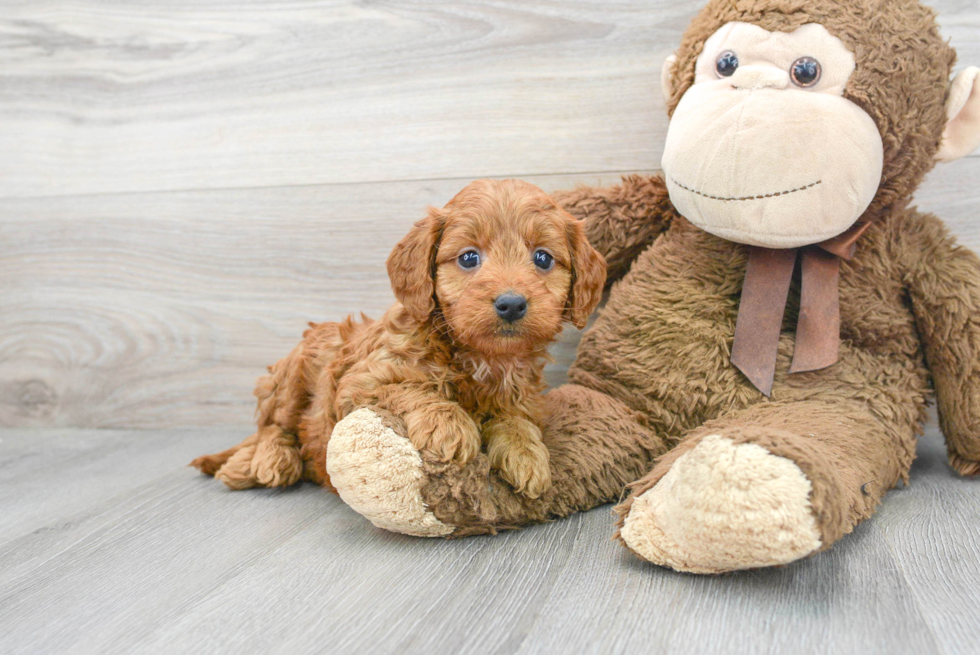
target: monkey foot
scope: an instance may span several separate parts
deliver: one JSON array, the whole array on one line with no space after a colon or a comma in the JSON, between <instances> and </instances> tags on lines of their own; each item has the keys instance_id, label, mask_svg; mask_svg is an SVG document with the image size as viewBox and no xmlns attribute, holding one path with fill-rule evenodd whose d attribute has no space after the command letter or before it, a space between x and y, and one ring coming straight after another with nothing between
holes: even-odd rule
<instances>
[{"instance_id":1,"label":"monkey foot","mask_svg":"<svg viewBox=\"0 0 980 655\"><path fill-rule=\"evenodd\" d=\"M399 434L398 425L383 414L368 408L361 408L341 420L332 431L327 450L327 469L331 482L344 502L379 528L408 535L430 537L445 536L453 532L454 528L439 521L425 505L420 490L425 478L420 454L405 435Z\"/></svg>"},{"instance_id":2,"label":"monkey foot","mask_svg":"<svg viewBox=\"0 0 980 655\"><path fill-rule=\"evenodd\" d=\"M772 454L761 446L749 443L737 444L719 435L708 435L692 450L680 457L658 483L635 499L625 517L620 537L633 552L652 563L690 573L718 573L790 563L814 552L821 547L820 533L810 503L811 483L793 461Z\"/></svg>"}]
</instances>

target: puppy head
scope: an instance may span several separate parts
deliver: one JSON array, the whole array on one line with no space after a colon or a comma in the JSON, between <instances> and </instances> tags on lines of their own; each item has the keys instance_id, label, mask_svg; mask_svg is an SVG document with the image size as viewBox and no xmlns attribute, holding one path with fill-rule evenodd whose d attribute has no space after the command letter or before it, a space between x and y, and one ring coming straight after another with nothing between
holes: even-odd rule
<instances>
[{"instance_id":1,"label":"puppy head","mask_svg":"<svg viewBox=\"0 0 980 655\"><path fill-rule=\"evenodd\" d=\"M478 180L465 188L441 210L430 208L429 213L395 248L388 260L388 271L397 298L419 322L428 320L438 304L455 340L490 355L522 355L552 340L565 319L582 328L599 301L607 272L603 258L587 243L583 227L537 187L517 180Z\"/></svg>"}]
</instances>

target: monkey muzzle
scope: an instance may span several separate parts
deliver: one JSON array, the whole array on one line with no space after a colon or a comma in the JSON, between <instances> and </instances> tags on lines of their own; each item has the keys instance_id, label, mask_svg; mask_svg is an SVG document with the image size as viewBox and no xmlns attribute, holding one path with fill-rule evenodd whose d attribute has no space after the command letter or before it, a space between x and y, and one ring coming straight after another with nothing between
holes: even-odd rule
<instances>
[{"instance_id":1,"label":"monkey muzzle","mask_svg":"<svg viewBox=\"0 0 980 655\"><path fill-rule=\"evenodd\" d=\"M872 202L880 182L883 164L883 145L875 123L863 110L843 96L792 89L734 89L724 79L694 84L678 103L669 126L662 163L670 198L681 215L705 231L734 242L771 248L792 248L824 241L847 231Z\"/></svg>"}]
</instances>

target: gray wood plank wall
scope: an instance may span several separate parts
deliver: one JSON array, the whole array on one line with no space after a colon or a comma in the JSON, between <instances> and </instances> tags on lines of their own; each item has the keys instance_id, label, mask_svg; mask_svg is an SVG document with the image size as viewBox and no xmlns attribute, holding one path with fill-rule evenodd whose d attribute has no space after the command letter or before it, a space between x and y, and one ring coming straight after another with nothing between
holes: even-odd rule
<instances>
[{"instance_id":1,"label":"gray wood plank wall","mask_svg":"<svg viewBox=\"0 0 980 655\"><path fill-rule=\"evenodd\" d=\"M252 415L252 380L294 344L308 320L336 320L355 310L377 315L392 301L383 266L388 251L429 203L440 205L476 176L523 177L547 189L614 182L622 172L651 172L658 167L667 122L659 89L659 68L701 3L694 0L446 3L262 2L255 0L168 0L61 2L0 0L0 426L153 427L242 424ZM935 169L918 195L919 205L945 218L964 244L980 249L980 154ZM975 0L932 1L963 65L980 63L980 7ZM558 382L574 351L577 334L565 335L551 379Z\"/></svg>"}]
</instances>

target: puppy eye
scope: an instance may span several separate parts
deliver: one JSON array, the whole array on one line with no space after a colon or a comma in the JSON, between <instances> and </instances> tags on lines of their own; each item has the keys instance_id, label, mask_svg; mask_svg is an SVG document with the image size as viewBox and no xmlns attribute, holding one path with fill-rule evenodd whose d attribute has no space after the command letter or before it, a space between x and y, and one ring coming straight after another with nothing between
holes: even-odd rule
<instances>
[{"instance_id":1,"label":"puppy eye","mask_svg":"<svg viewBox=\"0 0 980 655\"><path fill-rule=\"evenodd\" d=\"M533 260L536 267L544 271L550 270L554 264L554 260L552 255L546 251L541 249L534 251Z\"/></svg>"},{"instance_id":2,"label":"puppy eye","mask_svg":"<svg viewBox=\"0 0 980 655\"><path fill-rule=\"evenodd\" d=\"M809 87L814 85L819 79L821 75L821 66L817 60L811 57L801 57L795 61L791 67L790 72L791 78L796 85L802 87Z\"/></svg>"},{"instance_id":3,"label":"puppy eye","mask_svg":"<svg viewBox=\"0 0 980 655\"><path fill-rule=\"evenodd\" d=\"M716 71L719 76L724 77L728 77L732 75L739 66L739 61L736 55L733 51L725 51L716 59Z\"/></svg>"},{"instance_id":4,"label":"puppy eye","mask_svg":"<svg viewBox=\"0 0 980 655\"><path fill-rule=\"evenodd\" d=\"M467 270L475 269L480 263L480 256L478 252L473 250L469 250L459 255L457 260L460 267Z\"/></svg>"}]
</instances>

